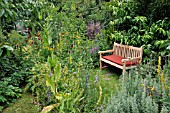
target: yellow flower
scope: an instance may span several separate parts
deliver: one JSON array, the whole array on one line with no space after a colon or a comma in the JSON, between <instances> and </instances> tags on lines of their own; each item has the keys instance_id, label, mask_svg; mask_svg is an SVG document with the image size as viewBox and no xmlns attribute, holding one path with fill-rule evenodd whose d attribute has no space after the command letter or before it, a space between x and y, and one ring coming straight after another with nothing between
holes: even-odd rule
<instances>
[{"instance_id":1,"label":"yellow flower","mask_svg":"<svg viewBox=\"0 0 170 113\"><path fill-rule=\"evenodd\" d=\"M158 70L157 68L158 75L160 75L161 67L161 57L159 55L158 64Z\"/></svg>"},{"instance_id":2,"label":"yellow flower","mask_svg":"<svg viewBox=\"0 0 170 113\"><path fill-rule=\"evenodd\" d=\"M164 84L164 89L168 90L167 89L169 88L165 85L167 84Z\"/></svg>"},{"instance_id":3,"label":"yellow flower","mask_svg":"<svg viewBox=\"0 0 170 113\"><path fill-rule=\"evenodd\" d=\"M51 48L48 48L48 50L53 51L55 49Z\"/></svg>"},{"instance_id":4,"label":"yellow flower","mask_svg":"<svg viewBox=\"0 0 170 113\"><path fill-rule=\"evenodd\" d=\"M76 42L79 44L77 45L80 45L80 41Z\"/></svg>"},{"instance_id":5,"label":"yellow flower","mask_svg":"<svg viewBox=\"0 0 170 113\"><path fill-rule=\"evenodd\" d=\"M66 32L66 36L67 35L70 33Z\"/></svg>"},{"instance_id":6,"label":"yellow flower","mask_svg":"<svg viewBox=\"0 0 170 113\"><path fill-rule=\"evenodd\" d=\"M68 67L66 66L64 66L64 70L63 70L65 74L68 74Z\"/></svg>"},{"instance_id":7,"label":"yellow flower","mask_svg":"<svg viewBox=\"0 0 170 113\"><path fill-rule=\"evenodd\" d=\"M71 54L69 60L70 64L72 64L72 59Z\"/></svg>"},{"instance_id":8,"label":"yellow flower","mask_svg":"<svg viewBox=\"0 0 170 113\"><path fill-rule=\"evenodd\" d=\"M79 38L81 37L77 35L76 37Z\"/></svg>"},{"instance_id":9,"label":"yellow flower","mask_svg":"<svg viewBox=\"0 0 170 113\"><path fill-rule=\"evenodd\" d=\"M154 91L154 85L151 89L151 91Z\"/></svg>"},{"instance_id":10,"label":"yellow flower","mask_svg":"<svg viewBox=\"0 0 170 113\"><path fill-rule=\"evenodd\" d=\"M164 83L165 82L164 77L164 73L162 73L161 76L161 82Z\"/></svg>"},{"instance_id":11,"label":"yellow flower","mask_svg":"<svg viewBox=\"0 0 170 113\"><path fill-rule=\"evenodd\" d=\"M65 96L68 97L69 95L70 97L71 93L65 93L64 97Z\"/></svg>"},{"instance_id":12,"label":"yellow flower","mask_svg":"<svg viewBox=\"0 0 170 113\"><path fill-rule=\"evenodd\" d=\"M32 43L34 41L31 39L27 41L30 43Z\"/></svg>"},{"instance_id":13,"label":"yellow flower","mask_svg":"<svg viewBox=\"0 0 170 113\"><path fill-rule=\"evenodd\" d=\"M140 85L144 87L146 85L142 84Z\"/></svg>"},{"instance_id":14,"label":"yellow flower","mask_svg":"<svg viewBox=\"0 0 170 113\"><path fill-rule=\"evenodd\" d=\"M60 44L57 44L57 48L61 47L60 46Z\"/></svg>"}]
</instances>

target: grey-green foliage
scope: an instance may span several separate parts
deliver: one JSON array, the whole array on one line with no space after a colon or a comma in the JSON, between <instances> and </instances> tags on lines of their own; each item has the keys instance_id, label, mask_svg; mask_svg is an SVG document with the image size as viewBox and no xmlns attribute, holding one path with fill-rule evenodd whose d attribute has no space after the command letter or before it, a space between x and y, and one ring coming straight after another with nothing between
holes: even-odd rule
<instances>
[{"instance_id":1,"label":"grey-green foliage","mask_svg":"<svg viewBox=\"0 0 170 113\"><path fill-rule=\"evenodd\" d=\"M145 90L143 86L142 87L143 82L143 78L138 74L133 74L136 72L132 71L129 75L126 75L124 79L125 79L122 83L122 88L116 95L112 95L110 99L109 100L108 106L106 108L103 112L104 113L158 113L158 107L157 103L154 102L151 96L148 96L148 95L147 91L143 91ZM149 80L147 80L151 82L153 81ZM150 79L149 77L148 79Z\"/></svg>"},{"instance_id":2,"label":"grey-green foliage","mask_svg":"<svg viewBox=\"0 0 170 113\"><path fill-rule=\"evenodd\" d=\"M163 105L161 112L162 113L169 113L168 109L164 106Z\"/></svg>"},{"instance_id":3,"label":"grey-green foliage","mask_svg":"<svg viewBox=\"0 0 170 113\"><path fill-rule=\"evenodd\" d=\"M106 109L103 113L158 113L158 107L156 103L154 102L153 101L151 97L146 97L146 95L143 91L142 95L143 96L139 99L135 93L133 96L129 96L126 92L122 92L115 96L112 96L110 101L109 104Z\"/></svg>"}]
</instances>

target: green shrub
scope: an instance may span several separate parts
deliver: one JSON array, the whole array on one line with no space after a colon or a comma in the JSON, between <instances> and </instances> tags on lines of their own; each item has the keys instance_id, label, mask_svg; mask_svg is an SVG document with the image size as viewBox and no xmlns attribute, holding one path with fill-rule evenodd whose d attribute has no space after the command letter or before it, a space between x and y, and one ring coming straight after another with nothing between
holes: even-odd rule
<instances>
[{"instance_id":1,"label":"green shrub","mask_svg":"<svg viewBox=\"0 0 170 113\"><path fill-rule=\"evenodd\" d=\"M113 12L112 15L114 19L113 18L110 22L108 29L106 31L106 35L108 39L108 42L112 45L114 41L125 44L129 45L138 46L142 46L144 51L144 61L146 57L149 57L150 51L155 51L160 54L163 55L167 55L168 53L165 48L160 46L168 40L169 40L169 27L168 27L170 24L168 14L166 18L166 15L159 17L162 19L154 19L154 22L152 19L154 18L150 18L153 16L144 15L140 14L140 15L135 11L140 11L141 9L141 7L134 7L137 5L136 2L132 1L123 1L119 2L113 2L111 5L110 10L114 11ZM142 4L142 6L148 5L147 2L148 1L137 1L141 3L146 2L146 4ZM165 2L167 1L164 2L167 4L169 4ZM151 2L150 6L152 4ZM145 10L142 11L145 12Z\"/></svg>"},{"instance_id":2,"label":"green shrub","mask_svg":"<svg viewBox=\"0 0 170 113\"><path fill-rule=\"evenodd\" d=\"M7 79L9 80L5 79L7 80L1 80L0 83L0 111L2 111L4 107L6 107L10 102L14 102L17 98L21 97L22 89L19 87L14 85L10 85L12 84L7 81L11 81L13 80L9 78Z\"/></svg>"}]
</instances>

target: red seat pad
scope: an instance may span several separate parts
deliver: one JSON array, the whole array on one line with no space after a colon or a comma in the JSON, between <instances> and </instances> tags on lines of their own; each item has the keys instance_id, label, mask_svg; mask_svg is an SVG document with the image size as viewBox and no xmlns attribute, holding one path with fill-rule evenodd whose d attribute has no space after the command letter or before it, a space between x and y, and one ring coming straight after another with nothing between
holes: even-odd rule
<instances>
[{"instance_id":1,"label":"red seat pad","mask_svg":"<svg viewBox=\"0 0 170 113\"><path fill-rule=\"evenodd\" d=\"M113 54L111 55L101 57L103 58L110 61L122 66L123 66L123 64L122 59L126 59L124 57ZM126 66L130 66L138 64L138 62L132 61L127 61L126 64Z\"/></svg>"}]
</instances>

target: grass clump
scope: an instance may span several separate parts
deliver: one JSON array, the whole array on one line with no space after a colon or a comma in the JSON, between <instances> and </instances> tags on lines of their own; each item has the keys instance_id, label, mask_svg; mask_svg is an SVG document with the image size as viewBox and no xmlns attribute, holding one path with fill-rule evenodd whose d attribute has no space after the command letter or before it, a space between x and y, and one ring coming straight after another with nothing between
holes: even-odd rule
<instances>
[{"instance_id":1,"label":"grass clump","mask_svg":"<svg viewBox=\"0 0 170 113\"><path fill-rule=\"evenodd\" d=\"M37 105L34 103L35 97L29 93L25 93L21 95L23 96L14 103L12 103L5 109L4 109L2 113L38 113L39 110Z\"/></svg>"}]
</instances>

